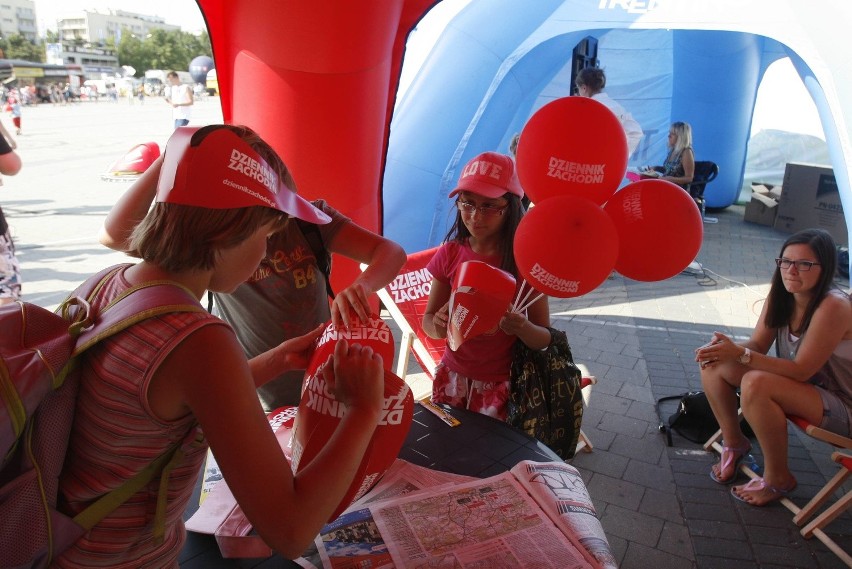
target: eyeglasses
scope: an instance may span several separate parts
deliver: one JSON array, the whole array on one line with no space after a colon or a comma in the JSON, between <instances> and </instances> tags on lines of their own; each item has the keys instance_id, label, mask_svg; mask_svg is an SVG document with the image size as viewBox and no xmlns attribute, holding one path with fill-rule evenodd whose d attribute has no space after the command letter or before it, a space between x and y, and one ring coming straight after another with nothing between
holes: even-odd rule
<instances>
[{"instance_id":1,"label":"eyeglasses","mask_svg":"<svg viewBox=\"0 0 852 569\"><path fill-rule=\"evenodd\" d=\"M472 215L477 211L484 216L489 217L495 217L503 215L503 214L508 206L508 204L499 207L490 205L477 206L473 203L457 200L456 205L460 212L465 214Z\"/></svg>"},{"instance_id":2,"label":"eyeglasses","mask_svg":"<svg viewBox=\"0 0 852 569\"><path fill-rule=\"evenodd\" d=\"M782 269L789 269L793 265L795 265L796 269L801 272L806 272L811 270L814 265L821 265L821 263L803 260L794 261L786 258L776 258L775 261L777 266Z\"/></svg>"}]
</instances>

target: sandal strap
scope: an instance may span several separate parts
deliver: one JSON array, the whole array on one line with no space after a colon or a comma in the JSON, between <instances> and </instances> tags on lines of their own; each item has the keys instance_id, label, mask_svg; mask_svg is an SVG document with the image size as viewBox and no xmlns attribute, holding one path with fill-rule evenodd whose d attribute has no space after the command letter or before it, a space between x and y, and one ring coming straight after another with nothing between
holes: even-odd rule
<instances>
[{"instance_id":1,"label":"sandal strap","mask_svg":"<svg viewBox=\"0 0 852 569\"><path fill-rule=\"evenodd\" d=\"M727 469L732 463L734 464L751 450L751 444L746 447L738 448L735 447L723 446L720 467L720 472Z\"/></svg>"},{"instance_id":2,"label":"sandal strap","mask_svg":"<svg viewBox=\"0 0 852 569\"><path fill-rule=\"evenodd\" d=\"M794 479L788 488L779 488L774 486L768 485L763 477L758 477L751 479L748 483L738 488L742 491L746 491L750 492L763 490L766 489L774 495L784 496L791 492L796 488L797 484L796 480Z\"/></svg>"}]
</instances>

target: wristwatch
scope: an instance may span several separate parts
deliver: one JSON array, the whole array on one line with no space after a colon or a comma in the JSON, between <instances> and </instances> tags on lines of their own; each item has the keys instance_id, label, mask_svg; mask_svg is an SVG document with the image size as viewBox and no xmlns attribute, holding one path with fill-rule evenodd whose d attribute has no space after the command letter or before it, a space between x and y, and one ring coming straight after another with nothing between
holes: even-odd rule
<instances>
[{"instance_id":1,"label":"wristwatch","mask_svg":"<svg viewBox=\"0 0 852 569\"><path fill-rule=\"evenodd\" d=\"M751 352L749 348L744 348L744 353L738 358L738 362L742 364L749 364L751 360Z\"/></svg>"}]
</instances>

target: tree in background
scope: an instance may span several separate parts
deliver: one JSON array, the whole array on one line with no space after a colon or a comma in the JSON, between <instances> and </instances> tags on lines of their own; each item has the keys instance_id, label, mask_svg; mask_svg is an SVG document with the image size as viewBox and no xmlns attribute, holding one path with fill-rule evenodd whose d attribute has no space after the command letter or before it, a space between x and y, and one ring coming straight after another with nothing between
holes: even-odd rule
<instances>
[{"instance_id":1,"label":"tree in background","mask_svg":"<svg viewBox=\"0 0 852 569\"><path fill-rule=\"evenodd\" d=\"M130 34L122 34L121 39L117 47L117 55L121 66L127 65L136 69L139 76L143 75L145 70L152 69L164 69L182 71L187 71L191 60L197 56L212 53L212 49L208 34L204 32L197 36L189 32L179 31L154 30L148 37L140 38Z\"/></svg>"},{"instance_id":2,"label":"tree in background","mask_svg":"<svg viewBox=\"0 0 852 569\"><path fill-rule=\"evenodd\" d=\"M17 59L35 62L45 62L44 46L42 42L34 43L19 34L13 34L0 40L0 52L2 52L2 57L8 59Z\"/></svg>"}]
</instances>

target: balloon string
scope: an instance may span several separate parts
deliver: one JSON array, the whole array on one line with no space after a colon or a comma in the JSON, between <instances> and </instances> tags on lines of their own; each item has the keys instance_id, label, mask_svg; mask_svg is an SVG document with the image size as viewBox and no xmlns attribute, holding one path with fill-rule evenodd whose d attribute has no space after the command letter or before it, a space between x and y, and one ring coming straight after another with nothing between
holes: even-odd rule
<instances>
[{"instance_id":1,"label":"balloon string","mask_svg":"<svg viewBox=\"0 0 852 569\"><path fill-rule=\"evenodd\" d=\"M514 310L514 307L518 305L519 304L519 300L523 292L526 285L527 284L525 280L524 280L518 288L518 290L514 299L511 305L512 310Z\"/></svg>"},{"instance_id":2,"label":"balloon string","mask_svg":"<svg viewBox=\"0 0 852 569\"><path fill-rule=\"evenodd\" d=\"M514 312L520 312L516 307L525 303L534 290L530 284L529 289L519 302L516 297L516 301L513 305L512 310ZM526 281L523 281L520 288L518 296L519 298L521 292L528 284Z\"/></svg>"},{"instance_id":3,"label":"balloon string","mask_svg":"<svg viewBox=\"0 0 852 569\"><path fill-rule=\"evenodd\" d=\"M540 299L545 296L544 293L539 293L538 295L533 298L528 302L514 312L519 312L519 313L524 311Z\"/></svg>"}]
</instances>

